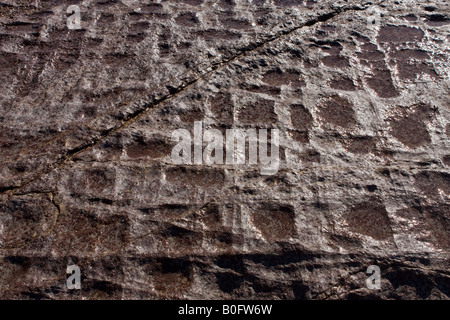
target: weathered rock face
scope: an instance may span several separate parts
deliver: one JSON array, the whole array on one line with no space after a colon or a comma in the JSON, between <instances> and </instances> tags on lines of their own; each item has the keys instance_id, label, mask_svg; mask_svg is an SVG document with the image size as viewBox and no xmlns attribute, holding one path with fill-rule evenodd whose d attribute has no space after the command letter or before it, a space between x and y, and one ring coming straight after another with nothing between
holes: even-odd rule
<instances>
[{"instance_id":1,"label":"weathered rock face","mask_svg":"<svg viewBox=\"0 0 450 320\"><path fill-rule=\"evenodd\" d=\"M450 6L447 1L224 0L142 1L124 0L48 1L0 0L0 67L1 86L0 141L0 298L117 299L166 298L328 299L349 298L441 299L450 297L450 151L449 48ZM275 174L261 175L260 165L200 164L174 164L172 132L182 128L194 135L194 121L202 121L204 129L280 129L280 167ZM67 290L66 266L75 264L81 268L82 290ZM372 264L381 268L381 291L366 287L366 268ZM68 29L66 9L73 4L81 9L81 28Z\"/></svg>"}]
</instances>

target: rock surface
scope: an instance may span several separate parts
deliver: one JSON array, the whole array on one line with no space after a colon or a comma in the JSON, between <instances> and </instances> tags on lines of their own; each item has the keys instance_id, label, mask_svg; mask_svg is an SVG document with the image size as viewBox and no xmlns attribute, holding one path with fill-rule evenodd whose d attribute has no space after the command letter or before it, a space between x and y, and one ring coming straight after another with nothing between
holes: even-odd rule
<instances>
[{"instance_id":1,"label":"rock surface","mask_svg":"<svg viewBox=\"0 0 450 320\"><path fill-rule=\"evenodd\" d=\"M375 298L408 299L450 299L450 149L449 48L450 8L448 1L264 0L174 0L148 1L120 0L50 1L0 0L0 148L0 299L354 299ZM194 121L203 121L204 127L223 130L233 128L279 128L281 166L275 175L261 175L258 165L175 165L171 159L172 131L183 128L193 133ZM75 264L81 268L82 290L69 290L66 286L66 266ZM366 288L366 268L377 264L381 270L381 290ZM78 5L81 10L81 29L68 29L68 5Z\"/></svg>"}]
</instances>

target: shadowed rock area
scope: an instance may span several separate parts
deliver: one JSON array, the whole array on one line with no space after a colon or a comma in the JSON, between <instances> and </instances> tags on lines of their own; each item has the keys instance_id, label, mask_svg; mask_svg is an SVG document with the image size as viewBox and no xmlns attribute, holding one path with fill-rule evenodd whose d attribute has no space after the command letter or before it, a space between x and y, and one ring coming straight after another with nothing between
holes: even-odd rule
<instances>
[{"instance_id":1,"label":"shadowed rock area","mask_svg":"<svg viewBox=\"0 0 450 320\"><path fill-rule=\"evenodd\" d=\"M0 0L0 299L450 299L450 94L450 6L448 1L264 0L122 0L25 1ZM194 123L202 122L203 130L214 129L225 137L226 129L279 129L279 168L274 174L261 174L261 164L196 163L195 152L207 148L207 141L196 145ZM172 158L173 132L180 129L191 135L189 164L175 164ZM66 269L71 264L81 268L81 289L68 289ZM381 268L381 289L368 289L366 269L373 264ZM80 25L69 27L75 13L66 11L71 4L80 8ZM248 143L243 152L248 159L251 149ZM276 140L274 133L268 134L269 144Z\"/></svg>"}]
</instances>

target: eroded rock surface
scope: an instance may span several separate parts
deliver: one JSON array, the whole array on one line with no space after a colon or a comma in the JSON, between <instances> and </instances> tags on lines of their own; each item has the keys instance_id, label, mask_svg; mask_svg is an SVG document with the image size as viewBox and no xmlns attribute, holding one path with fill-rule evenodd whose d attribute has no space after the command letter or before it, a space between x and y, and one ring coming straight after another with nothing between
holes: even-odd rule
<instances>
[{"instance_id":1,"label":"eroded rock surface","mask_svg":"<svg viewBox=\"0 0 450 320\"><path fill-rule=\"evenodd\" d=\"M0 0L0 161L0 298L63 299L100 298L123 299L209 298L250 299L336 299L381 298L448 299L450 295L450 169L449 49L450 7L447 1L215 0L114 1L110 0L38 1ZM210 129L280 129L280 168L275 175L262 175L257 165L175 165L171 159L173 130L186 129L192 134L197 120ZM67 290L66 266L74 264L81 268L82 290ZM381 267L381 290L368 289L365 271L369 265ZM81 29L68 30L66 9L77 4L81 10Z\"/></svg>"}]
</instances>

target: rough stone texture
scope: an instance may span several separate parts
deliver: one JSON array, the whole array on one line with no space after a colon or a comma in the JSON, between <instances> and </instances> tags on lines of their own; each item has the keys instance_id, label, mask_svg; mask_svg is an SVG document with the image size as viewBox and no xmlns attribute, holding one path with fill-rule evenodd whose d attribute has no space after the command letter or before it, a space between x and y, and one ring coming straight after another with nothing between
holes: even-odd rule
<instances>
[{"instance_id":1,"label":"rough stone texture","mask_svg":"<svg viewBox=\"0 0 450 320\"><path fill-rule=\"evenodd\" d=\"M334 299L383 298L449 299L450 295L450 151L449 48L450 6L447 1L225 0L142 1L124 0L48 1L0 0L0 145L0 299L101 299L225 298L238 299ZM172 131L183 128L193 132L193 121L203 121L208 128L280 128L280 170L274 176L261 175L258 166L202 165L174 165L170 159ZM69 291L64 283L68 264L79 265L82 275L82 290ZM382 270L382 290L369 290L365 284L367 266L377 264ZM82 30L68 30L66 10L71 3L81 6Z\"/></svg>"}]
</instances>

